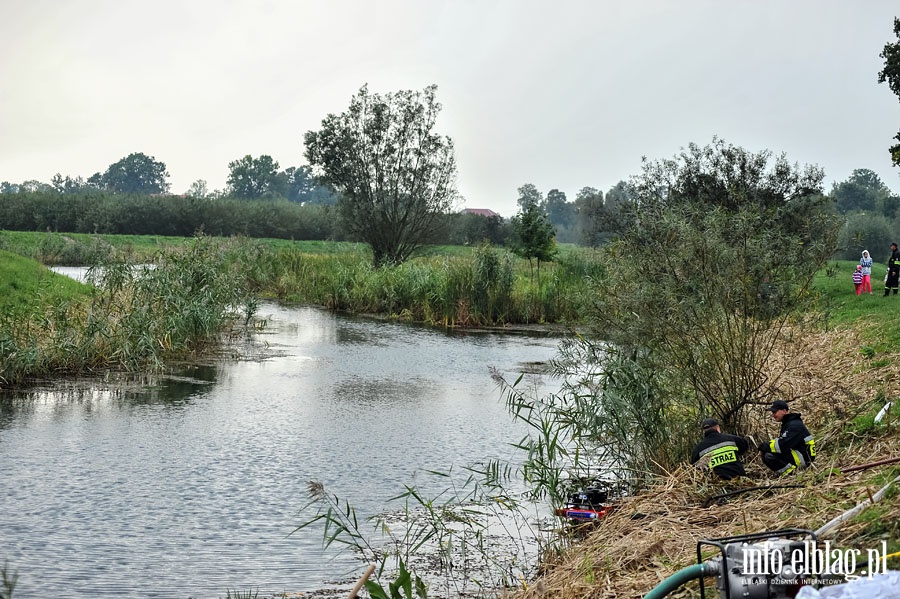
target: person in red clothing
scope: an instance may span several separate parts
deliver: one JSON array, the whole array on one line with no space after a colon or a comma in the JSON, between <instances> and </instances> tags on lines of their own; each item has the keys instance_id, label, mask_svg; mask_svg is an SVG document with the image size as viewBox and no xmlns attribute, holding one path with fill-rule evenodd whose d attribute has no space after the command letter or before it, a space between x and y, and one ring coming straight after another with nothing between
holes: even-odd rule
<instances>
[{"instance_id":1,"label":"person in red clothing","mask_svg":"<svg viewBox=\"0 0 900 599\"><path fill-rule=\"evenodd\" d=\"M861 259L860 260L860 265L862 268L863 281L862 288L862 292L872 294L871 279L873 261L868 250L863 250Z\"/></svg>"},{"instance_id":2,"label":"person in red clothing","mask_svg":"<svg viewBox=\"0 0 900 599\"><path fill-rule=\"evenodd\" d=\"M855 286L856 295L859 296L861 293L863 285L862 265L857 265L852 277L853 282Z\"/></svg>"}]
</instances>

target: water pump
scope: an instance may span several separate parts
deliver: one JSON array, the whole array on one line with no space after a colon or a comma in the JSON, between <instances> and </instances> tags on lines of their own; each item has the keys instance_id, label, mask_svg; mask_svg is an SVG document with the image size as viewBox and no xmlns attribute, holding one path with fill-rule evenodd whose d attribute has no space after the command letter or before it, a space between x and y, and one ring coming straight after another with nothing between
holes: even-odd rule
<instances>
[{"instance_id":1,"label":"water pump","mask_svg":"<svg viewBox=\"0 0 900 599\"><path fill-rule=\"evenodd\" d=\"M700 541L697 546L697 558L705 576L715 576L719 599L790 599L796 596L803 586L819 587L821 583L821 553L817 552L815 532L792 528L752 534ZM703 562L701 552L704 546L713 546L719 550L719 555ZM706 598L705 587L701 585L701 599Z\"/></svg>"},{"instance_id":2,"label":"water pump","mask_svg":"<svg viewBox=\"0 0 900 599\"><path fill-rule=\"evenodd\" d=\"M565 507L556 510L556 515L574 522L595 522L605 517L613 508L613 504L609 503L612 490L610 485L602 481L594 480L584 488L574 493L570 494Z\"/></svg>"}]
</instances>

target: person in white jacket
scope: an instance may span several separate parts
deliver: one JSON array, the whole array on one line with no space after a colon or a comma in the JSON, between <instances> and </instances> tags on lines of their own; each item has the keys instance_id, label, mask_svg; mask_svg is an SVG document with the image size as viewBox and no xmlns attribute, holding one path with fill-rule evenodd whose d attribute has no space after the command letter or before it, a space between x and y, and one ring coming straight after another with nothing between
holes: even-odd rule
<instances>
[{"instance_id":1,"label":"person in white jacket","mask_svg":"<svg viewBox=\"0 0 900 599\"><path fill-rule=\"evenodd\" d=\"M862 251L862 256L859 263L862 268L862 272L863 278L861 291L864 293L867 292L872 295L871 278L871 272L873 261L867 249Z\"/></svg>"}]
</instances>

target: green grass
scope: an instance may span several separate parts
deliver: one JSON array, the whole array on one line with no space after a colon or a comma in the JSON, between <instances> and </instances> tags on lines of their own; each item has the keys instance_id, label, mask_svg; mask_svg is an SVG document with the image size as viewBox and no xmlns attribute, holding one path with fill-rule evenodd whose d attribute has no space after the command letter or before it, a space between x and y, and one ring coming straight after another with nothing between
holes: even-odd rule
<instances>
[{"instance_id":1,"label":"green grass","mask_svg":"<svg viewBox=\"0 0 900 599\"><path fill-rule=\"evenodd\" d=\"M193 237L173 237L154 235L96 235L92 234L10 231L0 231L0 248L50 265L90 265L101 259L109 257L114 251L118 255L136 263L148 261L160 251L168 248L183 247L192 241ZM370 256L367 246L358 243L325 241L296 241L277 239L247 240L260 246L277 250L291 249L310 254L328 254L357 253Z\"/></svg>"},{"instance_id":2,"label":"green grass","mask_svg":"<svg viewBox=\"0 0 900 599\"><path fill-rule=\"evenodd\" d=\"M470 320L473 301L471 275L464 275L477 255L476 246L426 246L408 263L396 271L373 272L369 266L372 254L366 244L328 241L296 241L273 239L244 239L240 241L256 256L256 287L262 294L289 301L313 303L356 312L377 312L436 323L451 324ZM558 244L558 262L541 266L541 286L531 281L528 261L516 258L511 262L516 281L505 305L491 308L493 315L476 314L470 323L578 321L579 310L575 303L583 289L585 276L598 276L592 272L590 251L570 244ZM900 345L900 320L893 316L900 307L900 296L883 298L884 265L876 264L873 269L873 295L856 296L850 276L857 262L833 261L814 278L813 289L828 326L871 325L859 327L865 343L861 350L873 363ZM163 249L188 245L192 238L156 236L100 235L36 232L0 231L0 248L49 264L93 264L114 254L131 262L149 262ZM38 297L34 289L17 290L28 277L4 275L3 297Z\"/></svg>"},{"instance_id":3,"label":"green grass","mask_svg":"<svg viewBox=\"0 0 900 599\"><path fill-rule=\"evenodd\" d=\"M114 248L124 254L133 256L137 259L150 257L160 249L176 246L183 246L193 238L152 235L121 235L12 231L0 230L0 248L24 256L33 258L46 264L88 265L92 248L101 247ZM253 239L252 243L277 250L288 249L310 254L341 254L349 252L371 257L371 252L366 244L350 242L304 240L298 241L279 239ZM471 257L476 246L429 245L423 247L416 253L415 257ZM80 248L70 253L86 258L82 262L59 261L66 253L63 248L68 246ZM571 244L557 244L558 256L563 259L578 250L578 246Z\"/></svg>"},{"instance_id":4,"label":"green grass","mask_svg":"<svg viewBox=\"0 0 900 599\"><path fill-rule=\"evenodd\" d=\"M884 275L886 271L886 265L876 263L873 267L872 280L872 295L866 294L856 296L851 277L857 261L830 261L825 268L814 277L812 291L818 295L819 306L829 326L852 326L861 334L864 344L860 351L870 359L878 359L879 354L892 353L900 349L900 319L896 318L900 310L900 295L884 296Z\"/></svg>"},{"instance_id":5,"label":"green grass","mask_svg":"<svg viewBox=\"0 0 900 599\"><path fill-rule=\"evenodd\" d=\"M4 307L0 312L0 387L20 384L31 378L56 373L78 373L106 368L155 370L164 367L166 362L196 353L214 343L225 328L241 320L246 324L255 310L255 300L247 292L245 274L238 270L243 262L233 257L246 251L243 244L197 237L192 243L157 254L154 261L156 268L148 270L121 261L104 263L100 272L101 281L95 289L51 272L45 267L27 258L0 250L0 293Z\"/></svg>"},{"instance_id":6,"label":"green grass","mask_svg":"<svg viewBox=\"0 0 900 599\"><path fill-rule=\"evenodd\" d=\"M859 435L867 435L873 437L883 433L888 433L895 428L900 420L900 401L895 399L891 401L891 405L879 422L875 422L876 417L888 402L883 393L879 392L876 397L867 407L866 411L857 415L844 426L844 430Z\"/></svg>"},{"instance_id":7,"label":"green grass","mask_svg":"<svg viewBox=\"0 0 900 599\"><path fill-rule=\"evenodd\" d=\"M262 296L292 302L315 304L357 313L377 313L397 318L447 326L572 322L579 320L578 297L585 294L592 261L589 251L567 244L559 246L558 262L542 264L538 281L530 263L499 247L486 252L480 247L435 245L423 247L409 262L396 267L373 269L371 251L366 244L328 241L300 241L243 238L217 241L242 246L242 266L246 268L251 288ZM193 238L153 236L98 235L0 231L0 247L46 264L89 265L113 259L134 263L156 262L160 251L185 247Z\"/></svg>"},{"instance_id":8,"label":"green grass","mask_svg":"<svg viewBox=\"0 0 900 599\"><path fill-rule=\"evenodd\" d=\"M90 287L64 276L56 274L40 263L0 249L0 313L12 312L17 313L34 311L48 304L57 304L88 296L90 292Z\"/></svg>"},{"instance_id":9,"label":"green grass","mask_svg":"<svg viewBox=\"0 0 900 599\"><path fill-rule=\"evenodd\" d=\"M400 265L375 269L368 254L357 251L328 254L314 254L294 249L281 249L253 254L253 262L246 270L251 273L251 287L261 295L289 302L321 305L331 309L359 313L376 313L399 319L445 326L488 326L505 324L579 322L582 316L580 308L587 303L581 300L589 291L589 279L597 274L596 261L590 251L569 252L566 259L541 265L540 279L533 277L529 263L502 248L437 246L431 249L434 255L416 257Z\"/></svg>"},{"instance_id":10,"label":"green grass","mask_svg":"<svg viewBox=\"0 0 900 599\"><path fill-rule=\"evenodd\" d=\"M164 248L186 245L190 238L154 236L98 235L70 233L28 232L18 231L0 231L0 249L6 250L48 265L67 265L80 266L93 264L108 257L114 252L134 262L143 262Z\"/></svg>"}]
</instances>

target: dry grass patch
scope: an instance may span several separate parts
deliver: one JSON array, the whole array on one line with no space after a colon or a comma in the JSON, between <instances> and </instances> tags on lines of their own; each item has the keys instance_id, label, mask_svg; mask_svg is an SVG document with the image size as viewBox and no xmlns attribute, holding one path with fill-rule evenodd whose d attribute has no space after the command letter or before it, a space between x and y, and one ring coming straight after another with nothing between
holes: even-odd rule
<instances>
[{"instance_id":1,"label":"dry grass patch","mask_svg":"<svg viewBox=\"0 0 900 599\"><path fill-rule=\"evenodd\" d=\"M900 398L900 361L896 354L874 366L860 351L860 336L851 329L794 337L790 350L778 356L801 355L802 359L775 357L772 372L782 371L777 390L792 403L792 410L800 411L816 436L819 455L814 468L783 479L773 479L756 455L751 459L747 469L752 478L736 484L713 481L697 470L686 465L659 481L657 485L638 496L630 497L583 540L544 568L542 577L520 594L522 598L604 599L641 597L677 570L696 562L697 541L786 528L816 529L866 499L900 473L900 464L842 474L839 469L900 456L900 424L889 417L877 426L868 426L871 416L881 408L884 398ZM884 500L822 537L846 548L868 549L886 540L896 547L900 507L900 491L888 493ZM753 424L760 438L775 434L778 428L761 406ZM696 583L691 583L670 597L698 597Z\"/></svg>"}]
</instances>

